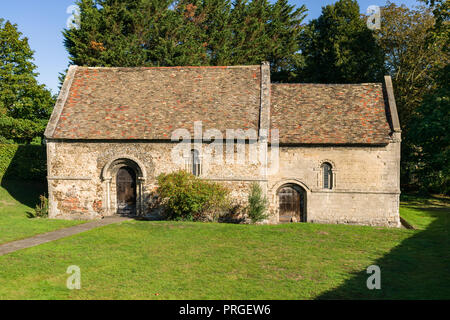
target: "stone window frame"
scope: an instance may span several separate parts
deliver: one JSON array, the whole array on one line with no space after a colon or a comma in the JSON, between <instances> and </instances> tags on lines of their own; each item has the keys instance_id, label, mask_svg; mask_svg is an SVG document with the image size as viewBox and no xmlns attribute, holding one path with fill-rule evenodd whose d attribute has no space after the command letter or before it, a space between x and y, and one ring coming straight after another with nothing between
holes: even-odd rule
<instances>
[{"instance_id":1,"label":"stone window frame","mask_svg":"<svg viewBox=\"0 0 450 320\"><path fill-rule=\"evenodd\" d=\"M188 157L185 157L185 171L190 173L193 174L198 177L202 177L203 175L203 161L204 159L203 154L196 148L194 147L190 149ZM197 155L199 162L198 167L199 165L198 171L199 169L198 175L195 175L193 171L193 156L192 156L194 151L197 152L198 155Z\"/></svg>"},{"instance_id":2,"label":"stone window frame","mask_svg":"<svg viewBox=\"0 0 450 320\"><path fill-rule=\"evenodd\" d=\"M333 189L333 168L331 164L327 162L324 162L321 167L323 177L322 182L323 183L322 188L325 189Z\"/></svg>"},{"instance_id":3,"label":"stone window frame","mask_svg":"<svg viewBox=\"0 0 450 320\"><path fill-rule=\"evenodd\" d=\"M329 159L324 159L320 161L319 162L314 171L317 171L317 186L319 189L328 191L332 191L336 189L338 184L337 183L338 171L335 162ZM332 183L331 188L325 188L324 185L323 166L328 163L331 167L331 171L332 175L331 177Z\"/></svg>"}]
</instances>

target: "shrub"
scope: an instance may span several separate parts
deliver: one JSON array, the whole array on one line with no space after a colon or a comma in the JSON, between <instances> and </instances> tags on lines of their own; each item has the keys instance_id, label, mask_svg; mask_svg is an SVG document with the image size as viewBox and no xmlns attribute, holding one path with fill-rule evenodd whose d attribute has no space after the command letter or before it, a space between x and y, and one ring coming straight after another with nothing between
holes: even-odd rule
<instances>
[{"instance_id":1,"label":"shrub","mask_svg":"<svg viewBox=\"0 0 450 320\"><path fill-rule=\"evenodd\" d=\"M47 122L46 120L40 120L34 121L26 119L18 119L10 117L4 115L0 115L0 136L6 139L10 139L15 141L19 143L28 143L32 141L35 137L43 135Z\"/></svg>"},{"instance_id":2,"label":"shrub","mask_svg":"<svg viewBox=\"0 0 450 320\"><path fill-rule=\"evenodd\" d=\"M43 218L49 217L48 216L48 198L44 195L42 195L38 198L40 198L40 202L36 205L34 212L34 217Z\"/></svg>"},{"instance_id":3,"label":"shrub","mask_svg":"<svg viewBox=\"0 0 450 320\"><path fill-rule=\"evenodd\" d=\"M247 209L248 213L248 216L251 220L254 223L262 221L267 218L268 215L266 213L268 205L268 201L266 197L262 195L262 189L258 183L252 183L251 189L248 200L248 205Z\"/></svg>"},{"instance_id":4,"label":"shrub","mask_svg":"<svg viewBox=\"0 0 450 320\"><path fill-rule=\"evenodd\" d=\"M168 174L161 174L158 178L158 184L159 186L157 191L167 219L174 220L201 221L216 221L220 215L227 211L229 207L229 190L223 186L216 183L202 180L189 173L183 171L179 171Z\"/></svg>"}]
</instances>

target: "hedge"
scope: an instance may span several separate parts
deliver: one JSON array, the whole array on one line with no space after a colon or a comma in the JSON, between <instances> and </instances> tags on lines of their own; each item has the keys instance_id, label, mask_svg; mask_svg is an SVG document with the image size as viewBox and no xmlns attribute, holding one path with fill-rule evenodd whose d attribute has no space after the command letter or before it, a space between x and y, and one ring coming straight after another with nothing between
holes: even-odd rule
<instances>
[{"instance_id":1,"label":"hedge","mask_svg":"<svg viewBox=\"0 0 450 320\"><path fill-rule=\"evenodd\" d=\"M0 180L15 180L38 181L45 182L47 173L46 156L46 146L36 145L0 144Z\"/></svg>"},{"instance_id":2,"label":"hedge","mask_svg":"<svg viewBox=\"0 0 450 320\"><path fill-rule=\"evenodd\" d=\"M25 143L30 142L37 136L42 136L45 130L47 120L39 120L35 121L24 119L17 119L3 115L0 115L0 136L7 140L13 140L17 143Z\"/></svg>"}]
</instances>

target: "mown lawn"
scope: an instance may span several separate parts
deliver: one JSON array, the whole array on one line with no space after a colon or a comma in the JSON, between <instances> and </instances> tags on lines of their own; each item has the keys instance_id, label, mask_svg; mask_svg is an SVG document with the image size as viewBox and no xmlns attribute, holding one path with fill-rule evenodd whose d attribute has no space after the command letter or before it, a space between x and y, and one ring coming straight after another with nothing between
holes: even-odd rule
<instances>
[{"instance_id":1,"label":"mown lawn","mask_svg":"<svg viewBox=\"0 0 450 320\"><path fill-rule=\"evenodd\" d=\"M46 191L42 184L30 182L10 181L2 181L0 189L0 244L32 236L38 234L82 223L81 221L66 221L43 219L29 219L29 213L34 213L34 208L39 199L39 195L46 193Z\"/></svg>"},{"instance_id":2,"label":"mown lawn","mask_svg":"<svg viewBox=\"0 0 450 320\"><path fill-rule=\"evenodd\" d=\"M449 214L450 206L450 197L439 196L423 197L408 195L403 195L402 197L400 213L402 217L416 229L423 230L427 229L433 222L437 222L437 225L445 226L449 226L450 212ZM445 221L437 221L440 219L447 220Z\"/></svg>"},{"instance_id":3,"label":"mown lawn","mask_svg":"<svg viewBox=\"0 0 450 320\"><path fill-rule=\"evenodd\" d=\"M405 202L401 213L418 218L413 224L421 226L422 230L395 229L338 225L298 224L267 226L171 222L127 221L10 254L0 257L0 299L380 299L450 299L449 207L443 202L439 202L439 210L433 211L433 218L429 217L430 204L418 201L410 206ZM367 277L366 268L374 263L381 268L381 290L368 290L366 286ZM72 264L81 268L81 290L66 289L67 269Z\"/></svg>"}]
</instances>

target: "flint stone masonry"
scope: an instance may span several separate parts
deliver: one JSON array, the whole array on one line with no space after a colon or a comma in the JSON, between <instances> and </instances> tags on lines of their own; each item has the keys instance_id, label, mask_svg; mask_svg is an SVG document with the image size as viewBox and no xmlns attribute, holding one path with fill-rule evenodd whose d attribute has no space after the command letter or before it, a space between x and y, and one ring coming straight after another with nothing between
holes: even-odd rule
<instances>
[{"instance_id":1,"label":"flint stone masonry","mask_svg":"<svg viewBox=\"0 0 450 320\"><path fill-rule=\"evenodd\" d=\"M47 146L49 197L49 217L61 219L96 219L117 214L117 199L116 176L119 168L127 166L136 173L136 214L157 217L161 214L157 199L157 175L178 170L190 170L185 158L178 162L172 160L172 152L178 143L169 141L173 130L182 127L193 135L194 121L202 121L203 130L216 129L224 135L227 129L254 129L257 133L257 141L234 141L234 158L241 147L247 155L245 163L226 162L226 146L215 150L209 139L187 145L201 150L201 178L221 183L228 187L235 202L244 214L251 183L258 182L269 199L269 217L265 223L279 223L279 201L278 192L283 186L294 185L305 192L306 221L316 223L338 223L399 227L399 185L401 135L390 77L382 84L338 85L270 84L270 68L266 62L259 66L232 67L132 68L70 68L45 134ZM247 159L254 142L268 149L268 163L263 156L251 162ZM322 166L325 162L332 166L332 189L324 189ZM272 156L279 152L278 170L273 170ZM278 150L273 140L275 129L279 130L280 144ZM214 161L221 153L223 162Z\"/></svg>"},{"instance_id":2,"label":"flint stone masonry","mask_svg":"<svg viewBox=\"0 0 450 320\"><path fill-rule=\"evenodd\" d=\"M129 159L141 165L141 170L144 174L138 182L142 188L142 193L138 197L144 201L143 215L152 214L155 194L157 187L156 177L161 174L185 169L185 164L174 164L171 157L171 152L176 143L134 142L89 142L47 141L49 186L49 214L51 218L74 219L88 218L92 219L107 215L114 215L116 210L115 168L107 178L108 163L117 159ZM202 169L202 178L218 181L229 186L237 203L245 203L248 193L248 189L252 182L261 180L259 164L217 164L213 162L204 161L205 164ZM107 190L109 183L109 200ZM110 176L111 180L106 179ZM248 154L248 146L246 148Z\"/></svg>"}]
</instances>

